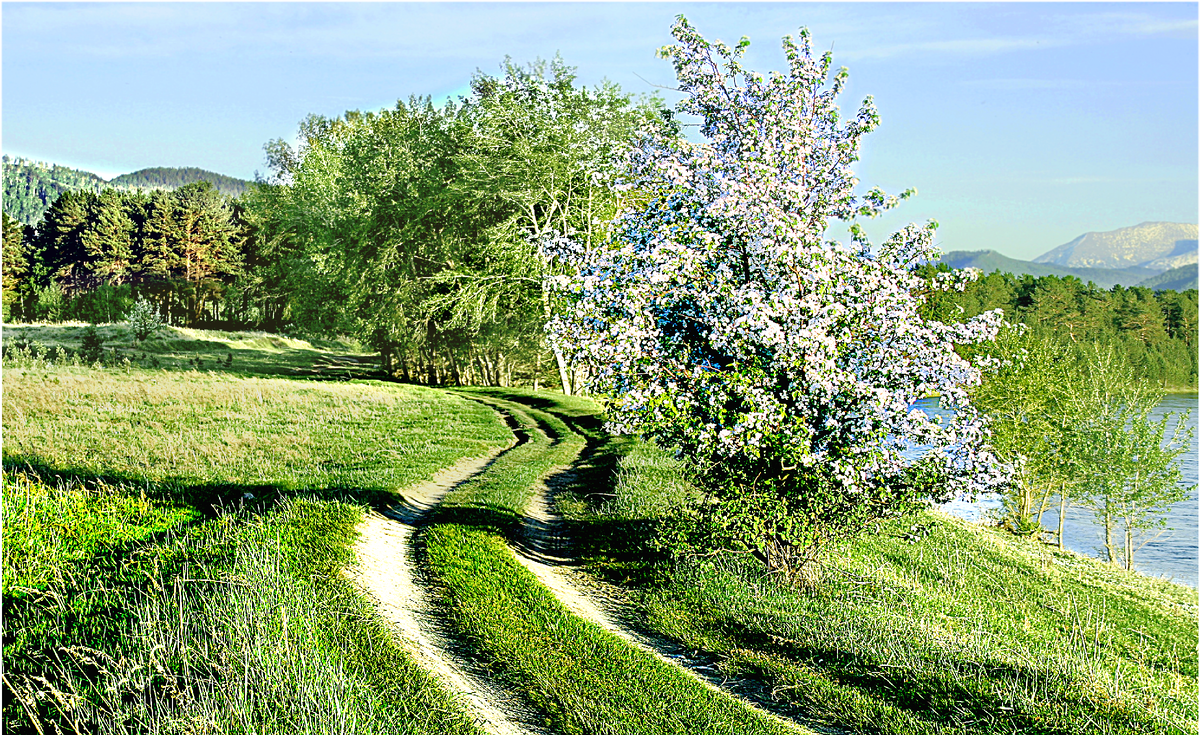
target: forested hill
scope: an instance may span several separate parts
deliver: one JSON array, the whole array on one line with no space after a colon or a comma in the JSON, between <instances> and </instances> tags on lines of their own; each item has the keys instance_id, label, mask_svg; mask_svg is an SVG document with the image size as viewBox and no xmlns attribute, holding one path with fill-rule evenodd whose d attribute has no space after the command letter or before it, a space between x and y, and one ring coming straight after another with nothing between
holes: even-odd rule
<instances>
[{"instance_id":1,"label":"forested hill","mask_svg":"<svg viewBox=\"0 0 1200 735\"><path fill-rule=\"evenodd\" d=\"M25 224L35 224L54 201L65 191L88 191L97 192L104 187L105 181L96 174L66 167L3 156L3 212Z\"/></svg>"},{"instance_id":2,"label":"forested hill","mask_svg":"<svg viewBox=\"0 0 1200 735\"><path fill-rule=\"evenodd\" d=\"M249 186L250 182L195 168L151 168L120 176L108 181L93 173L53 164L6 156L3 160L4 197L3 212L24 224L35 225L54 201L65 191L84 191L96 193L105 188L127 190L142 189L146 190L171 189L199 181L209 181L220 193L230 196L238 196Z\"/></svg>"},{"instance_id":3,"label":"forested hill","mask_svg":"<svg viewBox=\"0 0 1200 735\"><path fill-rule=\"evenodd\" d=\"M943 321L963 320L993 309L1002 309L1008 321L1025 323L1031 330L1055 336L1083 358L1083 347L1090 345L1110 346L1132 366L1136 374L1171 389L1196 390L1199 369L1197 347L1198 292L1194 289L1175 291L1164 285L1103 288L1074 277L1019 275L996 271L972 281L963 291L938 291L931 293L924 315ZM921 266L928 277L949 267L943 264Z\"/></svg>"},{"instance_id":4,"label":"forested hill","mask_svg":"<svg viewBox=\"0 0 1200 735\"><path fill-rule=\"evenodd\" d=\"M1137 285L1155 290L1165 290L1182 291L1200 288L1200 278L1198 272L1198 265L1194 263L1170 270L1141 282Z\"/></svg>"},{"instance_id":5,"label":"forested hill","mask_svg":"<svg viewBox=\"0 0 1200 735\"><path fill-rule=\"evenodd\" d=\"M172 189L201 181L208 181L223 195L238 197L249 187L250 182L197 168L159 168L144 169L114 178L107 183L115 188L156 190L157 189Z\"/></svg>"}]
</instances>

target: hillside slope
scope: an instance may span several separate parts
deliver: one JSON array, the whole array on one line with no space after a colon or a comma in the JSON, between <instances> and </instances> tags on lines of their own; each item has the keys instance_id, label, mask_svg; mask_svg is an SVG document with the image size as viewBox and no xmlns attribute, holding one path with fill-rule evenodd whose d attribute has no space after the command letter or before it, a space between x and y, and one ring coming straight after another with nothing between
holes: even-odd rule
<instances>
[{"instance_id":1,"label":"hillside slope","mask_svg":"<svg viewBox=\"0 0 1200 735\"><path fill-rule=\"evenodd\" d=\"M200 181L208 181L223 195L237 197L249 188L250 182L194 167L180 168L167 168L157 167L144 169L115 177L109 181L107 185L117 188L150 190L155 189L172 189Z\"/></svg>"},{"instance_id":2,"label":"hillside slope","mask_svg":"<svg viewBox=\"0 0 1200 735\"><path fill-rule=\"evenodd\" d=\"M53 164L46 164L5 157L3 159L3 212L25 224L35 224L54 201L65 191L89 191L98 192L106 182L96 174Z\"/></svg>"},{"instance_id":3,"label":"hillside slope","mask_svg":"<svg viewBox=\"0 0 1200 735\"><path fill-rule=\"evenodd\" d=\"M1136 285L1157 290L1172 290L1177 292L1200 288L1200 276L1198 276L1198 266L1195 262L1168 271L1140 282Z\"/></svg>"}]
</instances>

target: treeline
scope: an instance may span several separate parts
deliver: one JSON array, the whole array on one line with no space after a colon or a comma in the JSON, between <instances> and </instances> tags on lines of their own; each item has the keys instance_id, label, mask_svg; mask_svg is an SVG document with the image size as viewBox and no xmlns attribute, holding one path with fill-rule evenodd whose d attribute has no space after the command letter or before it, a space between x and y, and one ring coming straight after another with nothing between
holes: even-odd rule
<instances>
[{"instance_id":1,"label":"treeline","mask_svg":"<svg viewBox=\"0 0 1200 735\"><path fill-rule=\"evenodd\" d=\"M35 229L5 220L5 316L18 319L119 320L138 295L150 297L177 324L351 335L381 354L384 368L401 379L432 384L562 383L569 392L577 380L573 367L545 348L542 327L557 305L543 283L556 272L545 244L569 236L583 248L603 237L623 195L619 186L627 144L647 125L678 134L679 128L656 98L634 99L609 82L590 89L576 86L572 70L558 60L519 66L506 62L502 76L475 75L469 97L439 109L427 99L413 99L377 113L349 112L335 119L312 116L302 122L296 148L277 140L266 145L271 176L231 202L206 185L190 185L172 192L63 193Z\"/></svg>"},{"instance_id":2,"label":"treeline","mask_svg":"<svg viewBox=\"0 0 1200 735\"><path fill-rule=\"evenodd\" d=\"M552 64L506 65L502 76L475 75L469 97L439 110L420 98L378 113L352 112L333 120L312 116L302 124L296 150L278 141L267 146L273 184L256 189L247 199L265 265L254 273L262 292L273 294L288 320L302 331L349 333L381 354L384 369L403 379L433 384L466 383L560 382L569 393L577 379L572 366L546 349L542 328L557 305L543 283L556 269L543 245L569 235L582 248L604 237L622 193L612 186L624 172L623 151L640 128L651 125L679 131L655 99L635 100L610 83L590 89L575 86L572 70L556 59Z\"/></svg>"},{"instance_id":3,"label":"treeline","mask_svg":"<svg viewBox=\"0 0 1200 735\"><path fill-rule=\"evenodd\" d=\"M4 217L4 306L6 319L110 321L122 319L140 295L150 299L173 324L231 329L250 328L315 335L346 334L381 353L384 368L400 379L431 384L559 383L570 393L582 376L544 344L543 325L558 306L544 283L558 272L547 245L567 237L585 249L603 238L623 198L639 196L621 186L628 143L647 125L678 134L679 126L656 98L635 100L610 83L590 89L575 86L572 70L558 61L519 66L506 62L502 76L475 75L469 97L439 109L421 98L375 113L349 112L335 119L312 116L302 122L296 148L277 140L266 145L270 176L232 200L207 183L193 183L171 191L63 191L35 228ZM935 293L926 309L927 316L955 320L995 308L1070 345L1111 344L1144 376L1173 388L1197 386L1197 293L1115 287L1106 291L1072 277L1031 277L997 272L978 280L961 293Z\"/></svg>"},{"instance_id":4,"label":"treeline","mask_svg":"<svg viewBox=\"0 0 1200 735\"><path fill-rule=\"evenodd\" d=\"M66 191L98 193L107 188L122 190L140 190L171 189L207 180L219 192L227 196L238 197L251 186L250 182L197 168L150 168L119 176L107 182L96 174L62 166L3 156L4 212L23 224L36 225L55 201Z\"/></svg>"},{"instance_id":5,"label":"treeline","mask_svg":"<svg viewBox=\"0 0 1200 735\"><path fill-rule=\"evenodd\" d=\"M192 325L243 324L260 318L259 314L243 307L248 300L233 298L234 288L247 263L248 231L242 221L240 205L216 192L206 181L170 191L141 192L106 189L99 193L66 191L58 197L36 228L25 226L3 214L4 319L55 321L75 319L100 323L121 320L139 295L152 301L171 323Z\"/></svg>"},{"instance_id":6,"label":"treeline","mask_svg":"<svg viewBox=\"0 0 1200 735\"><path fill-rule=\"evenodd\" d=\"M1037 334L1050 335L1070 348L1081 360L1085 346L1111 346L1132 367L1138 377L1151 380L1171 389L1197 388L1198 293L1193 289L1181 292L1118 285L1107 291L1073 277L1015 275L998 271L979 278L962 292L934 292L926 308L926 316L955 322L995 308L1003 309L1008 320L1025 324ZM928 273L948 268L925 266Z\"/></svg>"}]
</instances>

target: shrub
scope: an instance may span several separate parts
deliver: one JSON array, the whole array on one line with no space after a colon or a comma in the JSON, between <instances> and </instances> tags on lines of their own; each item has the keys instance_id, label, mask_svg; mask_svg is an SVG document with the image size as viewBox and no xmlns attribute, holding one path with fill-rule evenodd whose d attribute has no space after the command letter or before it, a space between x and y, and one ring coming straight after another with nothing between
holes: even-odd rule
<instances>
[{"instance_id":1,"label":"shrub","mask_svg":"<svg viewBox=\"0 0 1200 735\"><path fill-rule=\"evenodd\" d=\"M67 299L59 284L53 282L47 286L36 290L36 301L33 311L36 319L49 322L58 322L64 318L67 305Z\"/></svg>"},{"instance_id":2,"label":"shrub","mask_svg":"<svg viewBox=\"0 0 1200 735\"><path fill-rule=\"evenodd\" d=\"M983 420L970 404L965 387L978 382L980 372L955 353L955 346L994 338L1001 317L994 311L955 326L924 320L918 312L930 287L913 270L936 257L933 223L907 226L874 251L854 220L874 216L900 201L875 188L858 197L851 165L858 157L861 137L876 127L879 117L869 97L855 116L843 122L834 101L848 78L845 70L831 74L831 53L814 60L807 31L783 44L791 69L767 78L740 67L747 40L733 48L706 41L681 18L672 31L680 43L661 52L673 60L685 99L680 111L700 116L704 144L648 133L630 154L627 204L613 222L609 243L592 249L563 239L546 245L578 274L555 279L572 306L549 325L550 337L567 360L591 376L591 389L608 398L611 431L646 435L680 452L709 496L699 508L711 531L747 549L773 570L794 571L815 558L820 549L932 494L987 488L1002 480L1003 470L986 449ZM957 414L945 424L910 407L918 398L936 392ZM851 245L822 240L832 219L850 222ZM934 287L961 287L966 274L948 273ZM929 447L917 462L906 455L913 445Z\"/></svg>"},{"instance_id":3,"label":"shrub","mask_svg":"<svg viewBox=\"0 0 1200 735\"><path fill-rule=\"evenodd\" d=\"M94 325L90 325L84 329L81 340L81 344L79 352L81 357L86 364L93 364L103 359L103 341L97 329Z\"/></svg>"},{"instance_id":4,"label":"shrub","mask_svg":"<svg viewBox=\"0 0 1200 735\"><path fill-rule=\"evenodd\" d=\"M144 298L140 297L128 313L126 320L135 337L139 342L145 340L157 332L164 324L159 309Z\"/></svg>"}]
</instances>

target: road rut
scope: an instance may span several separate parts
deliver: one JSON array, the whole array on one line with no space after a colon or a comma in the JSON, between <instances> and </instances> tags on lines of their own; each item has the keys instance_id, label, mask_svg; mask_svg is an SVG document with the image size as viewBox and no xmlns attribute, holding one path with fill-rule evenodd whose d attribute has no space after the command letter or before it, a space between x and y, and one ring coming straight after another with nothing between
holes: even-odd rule
<instances>
[{"instance_id":1,"label":"road rut","mask_svg":"<svg viewBox=\"0 0 1200 735\"><path fill-rule=\"evenodd\" d=\"M375 602L381 614L407 643L418 664L434 674L463 701L478 725L493 735L542 735L542 729L536 726L518 699L493 682L467 657L461 654L443 630L441 617L425 585L415 557L414 534L424 519L451 490L485 470L497 454L464 461L440 473L431 480L405 490L403 502L381 512L370 511L358 527L360 536L354 548L359 563L349 570L352 578Z\"/></svg>"}]
</instances>

